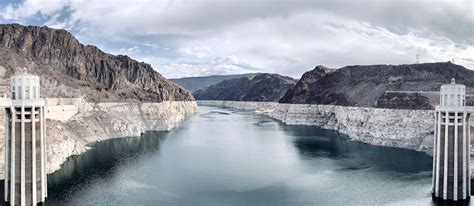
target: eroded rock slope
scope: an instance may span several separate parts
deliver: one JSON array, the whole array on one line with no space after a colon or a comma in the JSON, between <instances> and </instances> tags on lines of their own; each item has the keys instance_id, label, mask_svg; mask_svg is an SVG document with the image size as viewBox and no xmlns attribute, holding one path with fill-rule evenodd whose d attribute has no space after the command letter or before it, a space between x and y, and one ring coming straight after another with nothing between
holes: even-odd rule
<instances>
[{"instance_id":1,"label":"eroded rock slope","mask_svg":"<svg viewBox=\"0 0 474 206\"><path fill-rule=\"evenodd\" d=\"M163 77L148 64L134 60L127 56L121 55L112 55L104 52L94 46L81 44L75 37L65 30L52 29L47 27L27 26L16 24L2 24L0 28L0 64L4 71L0 73L0 78L7 78L14 73L17 68L27 67L30 72L41 76L42 93L49 97L76 97L80 95L91 101L124 101L122 100L159 102L166 101L190 101L194 99L189 92Z\"/></svg>"},{"instance_id":2,"label":"eroded rock slope","mask_svg":"<svg viewBox=\"0 0 474 206\"><path fill-rule=\"evenodd\" d=\"M298 82L294 89L289 90L287 93L279 102L283 103L304 104L314 104L367 107L377 107L405 109L433 109L432 102L423 94L427 92L437 92L442 84L446 84L450 82L451 78L455 78L457 83L466 85L468 94L474 92L474 72L463 67L449 62L441 62L439 63L409 64L405 65L363 65L347 66L336 70L332 72L327 72L322 65L311 71L306 72ZM420 94L413 93L422 91Z\"/></svg>"}]
</instances>

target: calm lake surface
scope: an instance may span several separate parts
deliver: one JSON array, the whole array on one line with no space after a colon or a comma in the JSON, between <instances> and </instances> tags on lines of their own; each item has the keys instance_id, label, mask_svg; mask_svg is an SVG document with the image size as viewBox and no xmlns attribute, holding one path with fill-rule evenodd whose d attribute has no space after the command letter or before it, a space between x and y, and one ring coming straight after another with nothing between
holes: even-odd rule
<instances>
[{"instance_id":1,"label":"calm lake surface","mask_svg":"<svg viewBox=\"0 0 474 206\"><path fill-rule=\"evenodd\" d=\"M373 146L349 141L313 127L297 126L286 126L269 118L248 113L220 108L200 106L201 113L189 119L171 132L151 133L138 137L107 140L94 145L95 149L68 160L61 170L49 176L47 205L258 205L431 205L431 157L423 153L400 149Z\"/></svg>"}]
</instances>

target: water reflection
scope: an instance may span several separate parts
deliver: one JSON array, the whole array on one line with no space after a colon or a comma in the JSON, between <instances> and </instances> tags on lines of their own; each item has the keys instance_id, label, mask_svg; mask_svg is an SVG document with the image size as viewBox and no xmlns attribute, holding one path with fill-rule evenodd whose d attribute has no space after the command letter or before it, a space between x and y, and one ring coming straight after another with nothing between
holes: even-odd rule
<instances>
[{"instance_id":1,"label":"water reflection","mask_svg":"<svg viewBox=\"0 0 474 206\"><path fill-rule=\"evenodd\" d=\"M59 171L49 177L49 205L260 205L383 205L387 204L402 205L431 205L430 189L431 185L431 158L425 154L403 149L380 147L349 141L335 133L306 126L288 126L262 116L220 108L200 107L201 114L184 123L178 128L168 133L151 133L141 137L108 140L95 145L95 149L77 157L70 158Z\"/></svg>"},{"instance_id":2,"label":"water reflection","mask_svg":"<svg viewBox=\"0 0 474 206\"><path fill-rule=\"evenodd\" d=\"M86 188L91 181L101 178L109 178L114 175L115 168L128 162L132 162L146 154L157 152L166 136L167 132L148 132L139 137L129 137L105 140L99 143L89 145L92 149L78 156L71 157L62 165L60 170L48 176L48 191L49 195L48 199L63 200L67 198L68 194L72 194L77 191Z\"/></svg>"},{"instance_id":3,"label":"water reflection","mask_svg":"<svg viewBox=\"0 0 474 206\"><path fill-rule=\"evenodd\" d=\"M377 169L384 170L402 172L410 172L429 171L432 167L432 157L427 155L423 155L416 151L404 149L388 147L378 147L358 142L350 141L336 132L316 128L309 126L293 126L283 125L283 130L292 136L299 137L294 139L294 143L301 155L305 157L312 158L316 156L326 156L331 158L346 159L352 160L346 169L359 169L369 167L376 167Z\"/></svg>"}]
</instances>

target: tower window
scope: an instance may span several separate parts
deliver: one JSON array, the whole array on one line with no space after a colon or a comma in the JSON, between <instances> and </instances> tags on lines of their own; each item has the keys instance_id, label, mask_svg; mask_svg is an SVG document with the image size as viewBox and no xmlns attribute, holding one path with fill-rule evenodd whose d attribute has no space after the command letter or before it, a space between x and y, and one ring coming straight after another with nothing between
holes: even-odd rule
<instances>
[{"instance_id":1,"label":"tower window","mask_svg":"<svg viewBox=\"0 0 474 206\"><path fill-rule=\"evenodd\" d=\"M33 92L32 90L33 94L33 99L37 99L36 96L36 86L33 86L33 90L32 88Z\"/></svg>"},{"instance_id":2,"label":"tower window","mask_svg":"<svg viewBox=\"0 0 474 206\"><path fill-rule=\"evenodd\" d=\"M19 91L18 95L18 99L22 99L22 86L18 86L18 91L19 89L18 93Z\"/></svg>"},{"instance_id":3,"label":"tower window","mask_svg":"<svg viewBox=\"0 0 474 206\"><path fill-rule=\"evenodd\" d=\"M16 95L15 88L17 87L13 86L12 89L12 99L15 100L16 99Z\"/></svg>"},{"instance_id":4,"label":"tower window","mask_svg":"<svg viewBox=\"0 0 474 206\"><path fill-rule=\"evenodd\" d=\"M29 88L31 87L27 86L25 88L25 99L30 99L29 96L30 98L29 92Z\"/></svg>"}]
</instances>

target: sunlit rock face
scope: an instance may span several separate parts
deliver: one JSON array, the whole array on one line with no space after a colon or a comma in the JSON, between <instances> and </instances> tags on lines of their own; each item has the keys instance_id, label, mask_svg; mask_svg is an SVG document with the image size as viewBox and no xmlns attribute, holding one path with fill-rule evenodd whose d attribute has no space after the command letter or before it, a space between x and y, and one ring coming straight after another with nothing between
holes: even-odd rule
<instances>
[{"instance_id":1,"label":"sunlit rock face","mask_svg":"<svg viewBox=\"0 0 474 206\"><path fill-rule=\"evenodd\" d=\"M432 140L434 121L434 112L426 110L412 110L382 109L362 107L350 107L326 105L319 105L283 104L277 106L272 112L268 113L270 117L278 119L288 124L314 125L326 129L335 130L342 134L347 135L350 139L376 145L397 147L423 151L430 151L432 147Z\"/></svg>"},{"instance_id":2,"label":"sunlit rock face","mask_svg":"<svg viewBox=\"0 0 474 206\"><path fill-rule=\"evenodd\" d=\"M257 112L291 125L308 125L317 126L324 129L333 130L337 131L352 140L359 141L375 145L396 147L409 149L431 153L433 142L434 112L430 110L410 110L388 109L361 107L352 107L328 105L294 104L269 103L251 102L222 101L199 101L199 104L206 105L221 106L245 110L249 110Z\"/></svg>"},{"instance_id":3,"label":"sunlit rock face","mask_svg":"<svg viewBox=\"0 0 474 206\"><path fill-rule=\"evenodd\" d=\"M85 102L80 106L79 113L74 116L66 122L55 121L47 119L47 129L46 146L47 160L46 169L48 174L60 169L61 164L69 157L74 155L78 155L88 149L87 144L105 139L129 136L139 136L147 131L167 131L175 127L187 117L197 113L198 109L196 102L191 101L172 102L168 101L159 103L134 103L130 102L122 103L91 103ZM0 168L4 167L4 138L0 138ZM0 124L0 136L4 136L4 123ZM0 169L0 178L3 178L3 169ZM3 123L3 111L0 118Z\"/></svg>"}]
</instances>

